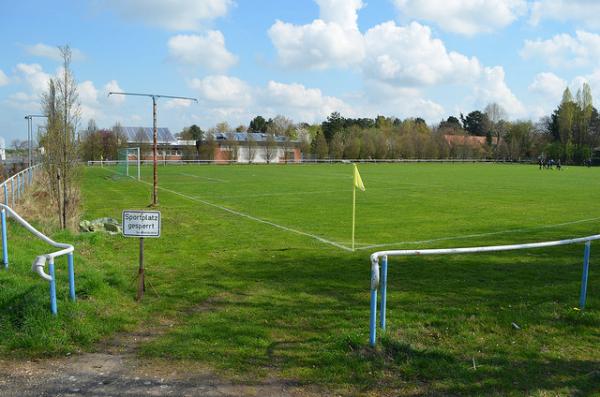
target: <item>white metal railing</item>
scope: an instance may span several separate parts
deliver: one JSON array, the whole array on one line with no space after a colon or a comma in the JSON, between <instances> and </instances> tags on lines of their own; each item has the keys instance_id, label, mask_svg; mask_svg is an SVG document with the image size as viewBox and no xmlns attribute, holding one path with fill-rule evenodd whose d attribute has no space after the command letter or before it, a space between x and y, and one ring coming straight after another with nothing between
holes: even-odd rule
<instances>
[{"instance_id":1,"label":"white metal railing","mask_svg":"<svg viewBox=\"0 0 600 397\"><path fill-rule=\"evenodd\" d=\"M380 316L380 328L385 332L386 324L387 280L388 257L395 256L447 255L452 254L466 254L504 251L550 247L581 243L585 243L582 278L580 293L579 307L582 311L585 307L587 291L587 283L589 271L589 261L591 245L591 241L600 240L600 234L577 238L534 243L506 245L440 249L390 250L374 252L371 256L371 286L370 319L370 336L369 341L371 346L375 346L376 342L377 314L377 290L381 289ZM382 262L380 271L379 263L380 257Z\"/></svg>"},{"instance_id":2,"label":"white metal railing","mask_svg":"<svg viewBox=\"0 0 600 397\"><path fill-rule=\"evenodd\" d=\"M7 215L9 216L39 239L50 245L59 249L58 251L42 254L36 257L32 265L32 270L45 280L49 282L50 288L50 305L52 314L57 315L56 288L54 266L54 259L67 254L68 261L69 285L69 291L71 300L75 300L75 289L73 255L74 249L73 245L56 242L36 229L25 220L8 205L9 197L11 198L12 206L22 198L24 194L26 185L30 185L33 181L34 176L40 166L37 165L26 169L12 176L0 184L1 189L4 193L4 204L0 203L0 211L2 238L2 261L5 269L9 267L8 252ZM48 262L49 274L44 271L45 263ZM7 190L10 184L10 196Z\"/></svg>"}]
</instances>

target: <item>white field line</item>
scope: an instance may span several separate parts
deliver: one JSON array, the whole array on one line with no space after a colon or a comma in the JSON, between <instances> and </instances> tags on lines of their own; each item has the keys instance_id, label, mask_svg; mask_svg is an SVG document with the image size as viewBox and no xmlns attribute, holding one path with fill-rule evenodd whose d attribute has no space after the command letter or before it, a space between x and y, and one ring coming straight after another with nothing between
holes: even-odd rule
<instances>
[{"instance_id":1,"label":"white field line","mask_svg":"<svg viewBox=\"0 0 600 397\"><path fill-rule=\"evenodd\" d=\"M169 189L162 187L158 188L162 190L199 203L216 208L241 217L265 224L293 233L305 236L350 252L352 252L352 249L348 247L333 241L325 239L316 235L294 229L243 213L229 208L216 204L191 196ZM139 182L152 186L151 183L142 180Z\"/></svg>"},{"instance_id":2,"label":"white field line","mask_svg":"<svg viewBox=\"0 0 600 397\"><path fill-rule=\"evenodd\" d=\"M242 198L259 197L280 196L291 195L289 196L302 195L318 194L333 193L338 193L343 192L350 193L353 191L350 189L343 190L324 190L314 191L292 192L270 193L244 194L242 195L233 195L219 196L219 198Z\"/></svg>"},{"instance_id":3,"label":"white field line","mask_svg":"<svg viewBox=\"0 0 600 397\"><path fill-rule=\"evenodd\" d=\"M204 179L211 181L221 182L228 183L229 181L227 180L216 178L207 177L203 176L193 175L194 174L181 173L181 175L195 178Z\"/></svg>"},{"instance_id":4,"label":"white field line","mask_svg":"<svg viewBox=\"0 0 600 397\"><path fill-rule=\"evenodd\" d=\"M452 236L425 240L411 241L407 241L391 243L377 244L356 248L358 250L363 250L398 245L419 244L423 244L442 241L451 240L467 239L471 238L482 237L493 235L503 234L528 231L548 229L553 228L589 222L600 220L600 217L592 218L556 224L528 228L510 229L500 231L484 233L465 235Z\"/></svg>"}]
</instances>

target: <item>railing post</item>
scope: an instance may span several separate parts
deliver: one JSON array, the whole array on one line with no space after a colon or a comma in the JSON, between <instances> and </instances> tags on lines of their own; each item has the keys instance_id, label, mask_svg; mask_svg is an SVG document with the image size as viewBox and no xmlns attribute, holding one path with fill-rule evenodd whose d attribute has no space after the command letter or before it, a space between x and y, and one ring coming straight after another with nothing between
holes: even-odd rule
<instances>
[{"instance_id":1,"label":"railing post","mask_svg":"<svg viewBox=\"0 0 600 397\"><path fill-rule=\"evenodd\" d=\"M2 208L0 218L1 216L1 221L2 243L2 253L3 263L5 268L8 268L9 265L8 260L8 252L7 235L6 214L6 210Z\"/></svg>"},{"instance_id":2,"label":"railing post","mask_svg":"<svg viewBox=\"0 0 600 397\"><path fill-rule=\"evenodd\" d=\"M68 263L69 283L69 287L70 299L74 302L76 298L75 291L75 286L74 269L74 265L73 254L72 252L68 254Z\"/></svg>"},{"instance_id":3,"label":"railing post","mask_svg":"<svg viewBox=\"0 0 600 397\"><path fill-rule=\"evenodd\" d=\"M15 204L15 179L14 175L11 179L11 192L12 206L10 207L14 208Z\"/></svg>"},{"instance_id":4,"label":"railing post","mask_svg":"<svg viewBox=\"0 0 600 397\"><path fill-rule=\"evenodd\" d=\"M50 282L50 301L51 313L54 315L58 314L57 313L56 290L55 275L54 262L54 258L52 257L49 261L49 274L51 278Z\"/></svg>"},{"instance_id":5,"label":"railing post","mask_svg":"<svg viewBox=\"0 0 600 397\"><path fill-rule=\"evenodd\" d=\"M583 267L581 288L580 293L580 298L579 307L582 311L585 307L587 291L587 285L589 269L589 261L591 246L591 241L587 241L585 244L584 255Z\"/></svg>"},{"instance_id":6,"label":"railing post","mask_svg":"<svg viewBox=\"0 0 600 397\"><path fill-rule=\"evenodd\" d=\"M48 269L50 277L52 277L52 280L50 280L50 310L55 317L58 310L56 306L56 277L54 277L54 258L50 258L50 260L48 263Z\"/></svg>"},{"instance_id":7,"label":"railing post","mask_svg":"<svg viewBox=\"0 0 600 397\"><path fill-rule=\"evenodd\" d=\"M381 280L381 290L380 325L383 332L386 328L386 311L387 289L387 278L388 260L387 256L382 256Z\"/></svg>"},{"instance_id":8,"label":"railing post","mask_svg":"<svg viewBox=\"0 0 600 397\"><path fill-rule=\"evenodd\" d=\"M4 205L8 206L8 193L7 182L5 181L3 185L4 201Z\"/></svg>"},{"instance_id":9,"label":"railing post","mask_svg":"<svg viewBox=\"0 0 600 397\"><path fill-rule=\"evenodd\" d=\"M376 328L377 294L377 289L372 287L371 292L370 315L370 333L369 342L372 347L374 347L376 343Z\"/></svg>"}]
</instances>

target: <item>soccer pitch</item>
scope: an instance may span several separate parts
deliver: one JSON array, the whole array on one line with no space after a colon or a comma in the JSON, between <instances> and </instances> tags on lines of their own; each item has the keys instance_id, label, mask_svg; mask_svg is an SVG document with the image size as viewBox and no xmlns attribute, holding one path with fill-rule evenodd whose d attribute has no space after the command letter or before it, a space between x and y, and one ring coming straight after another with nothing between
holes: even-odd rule
<instances>
[{"instance_id":1,"label":"soccer pitch","mask_svg":"<svg viewBox=\"0 0 600 397\"><path fill-rule=\"evenodd\" d=\"M437 246L461 246L474 242L521 242L583 235L595 231L600 223L600 185L596 170L576 167L561 171L539 170L534 166L487 164L361 164L360 171L367 187L366 192L357 192L357 213L356 246L359 251L382 247L387 248ZM323 249L348 250L351 245L352 169L346 164L327 165L251 166L159 166L159 195L161 207L186 206L200 211L217 210L228 212L233 227L239 230L252 223L262 223L262 229L276 228L283 240L295 234L302 236L306 247L324 245ZM152 180L151 167L143 167L142 184L121 181L109 184L111 191L128 190L148 190ZM88 177L106 176L107 170L88 169ZM118 200L126 200L124 192L114 197L118 209Z\"/></svg>"},{"instance_id":2,"label":"soccer pitch","mask_svg":"<svg viewBox=\"0 0 600 397\"><path fill-rule=\"evenodd\" d=\"M439 394L462 395L567 395L597 391L600 336L600 281L595 259L598 248L593 244L586 311L573 310L578 303L583 245L491 254L391 259L388 277L388 327L375 350L368 346L370 253L380 249L456 247L534 242L598 234L600 222L600 169L573 167L561 170L538 170L537 166L500 164L426 164L359 164L366 191L357 191L356 251L351 253L352 167L348 164L300 165L159 166L159 209L162 214L162 237L146 241L147 278L152 283L142 305L133 304L137 240L108 235L78 236L78 293L95 300L80 299L76 306L63 303L58 321L65 327L95 329L97 320L107 329L87 337L88 343L119 328L122 321L130 328L170 324L166 330L142 345L141 355L157 359L200 362L237 379L247 380L277 377L295 382L314 384L345 394L400 395ZM142 181L116 176L112 168L85 168L82 180L84 219L108 216L119 218L123 209L144 209L151 201L152 167L142 167ZM44 348L59 352L66 346L86 346L77 332L48 341ZM81 321L68 320L82 311Z\"/></svg>"}]
</instances>

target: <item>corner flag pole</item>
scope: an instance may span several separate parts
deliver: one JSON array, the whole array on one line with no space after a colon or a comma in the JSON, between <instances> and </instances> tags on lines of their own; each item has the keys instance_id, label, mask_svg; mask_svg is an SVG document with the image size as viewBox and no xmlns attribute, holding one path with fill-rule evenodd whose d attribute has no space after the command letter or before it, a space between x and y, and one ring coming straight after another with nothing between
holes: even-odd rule
<instances>
[{"instance_id":1,"label":"corner flag pole","mask_svg":"<svg viewBox=\"0 0 600 397\"><path fill-rule=\"evenodd\" d=\"M352 251L356 250L355 249L355 220L356 200L356 187L355 178L353 178L353 202L352 223Z\"/></svg>"},{"instance_id":2,"label":"corner flag pole","mask_svg":"<svg viewBox=\"0 0 600 397\"><path fill-rule=\"evenodd\" d=\"M357 167L355 163L353 163L353 203L352 226L352 251L356 250L355 249L355 223L356 201L356 188L358 188L362 191L366 191L361 177Z\"/></svg>"}]
</instances>

